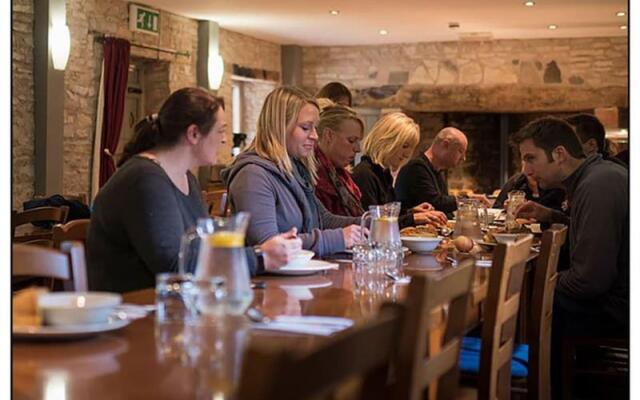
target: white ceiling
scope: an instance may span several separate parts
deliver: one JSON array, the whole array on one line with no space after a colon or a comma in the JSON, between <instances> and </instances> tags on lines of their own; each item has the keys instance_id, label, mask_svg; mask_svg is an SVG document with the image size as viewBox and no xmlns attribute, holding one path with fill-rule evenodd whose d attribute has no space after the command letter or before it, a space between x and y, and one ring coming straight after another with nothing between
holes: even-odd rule
<instances>
[{"instance_id":1,"label":"white ceiling","mask_svg":"<svg viewBox=\"0 0 640 400\"><path fill-rule=\"evenodd\" d=\"M214 20L223 28L281 44L316 45L347 45L459 40L458 34L490 33L494 39L521 38L547 38L613 36L628 35L618 26L627 24L627 17L616 17L616 11L628 11L627 0L535 0L535 7L525 7L522 0L286 0L143 0L147 5L196 19ZM458 22L461 26L456 31L448 28L449 22ZM338 16L329 15L329 10L341 10ZM546 27L550 24L558 24L558 29L550 30ZM386 37L377 32L381 29L389 30Z\"/></svg>"}]
</instances>

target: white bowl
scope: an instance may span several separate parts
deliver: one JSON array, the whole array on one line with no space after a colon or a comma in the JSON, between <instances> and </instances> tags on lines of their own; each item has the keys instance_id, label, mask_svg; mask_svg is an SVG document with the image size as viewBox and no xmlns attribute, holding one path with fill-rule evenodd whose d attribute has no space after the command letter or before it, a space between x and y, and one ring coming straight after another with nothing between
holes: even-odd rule
<instances>
[{"instance_id":1,"label":"white bowl","mask_svg":"<svg viewBox=\"0 0 640 400\"><path fill-rule=\"evenodd\" d=\"M506 244L515 242L517 239L521 234L513 233L492 233L492 234L495 239L497 243Z\"/></svg>"},{"instance_id":2,"label":"white bowl","mask_svg":"<svg viewBox=\"0 0 640 400\"><path fill-rule=\"evenodd\" d=\"M443 237L442 236L434 237L423 237L401 236L402 243L412 251L418 253L427 253L433 251L438 245L442 241Z\"/></svg>"},{"instance_id":3,"label":"white bowl","mask_svg":"<svg viewBox=\"0 0 640 400\"><path fill-rule=\"evenodd\" d=\"M109 315L113 312L114 308L122 303L122 298L119 294L103 292L61 292L57 293L50 293L42 295L38 298L38 307L42 312L45 325L76 325L102 323L107 322Z\"/></svg>"},{"instance_id":4,"label":"white bowl","mask_svg":"<svg viewBox=\"0 0 640 400\"><path fill-rule=\"evenodd\" d=\"M282 267L305 267L314 256L316 254L312 251L306 250L300 250L294 254L290 260L289 263Z\"/></svg>"}]
</instances>

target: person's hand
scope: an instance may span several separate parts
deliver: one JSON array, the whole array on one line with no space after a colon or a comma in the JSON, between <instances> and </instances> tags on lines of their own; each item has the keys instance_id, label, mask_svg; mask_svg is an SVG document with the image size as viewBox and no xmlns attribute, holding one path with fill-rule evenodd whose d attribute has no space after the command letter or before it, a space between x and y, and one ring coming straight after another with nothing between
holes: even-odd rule
<instances>
[{"instance_id":1,"label":"person's hand","mask_svg":"<svg viewBox=\"0 0 640 400\"><path fill-rule=\"evenodd\" d=\"M491 208L493 204L493 201L489 200L484 194L470 194L468 197L475 200L479 201L483 204L488 208Z\"/></svg>"},{"instance_id":2,"label":"person's hand","mask_svg":"<svg viewBox=\"0 0 640 400\"><path fill-rule=\"evenodd\" d=\"M550 222L552 212L550 208L545 207L540 204L533 201L527 201L516 210L515 215L516 218L533 219L539 222Z\"/></svg>"},{"instance_id":3,"label":"person's hand","mask_svg":"<svg viewBox=\"0 0 640 400\"><path fill-rule=\"evenodd\" d=\"M427 202L424 202L416 206L411 209L413 213L418 213L430 211L434 210L434 208L431 204Z\"/></svg>"},{"instance_id":4,"label":"person's hand","mask_svg":"<svg viewBox=\"0 0 640 400\"><path fill-rule=\"evenodd\" d=\"M260 245L260 249L262 250L265 270L272 270L277 269L285 265L290 261L294 254L302 248L302 241L297 236L297 228L293 227L289 231L272 237Z\"/></svg>"},{"instance_id":5,"label":"person's hand","mask_svg":"<svg viewBox=\"0 0 640 400\"><path fill-rule=\"evenodd\" d=\"M345 248L349 249L356 243L360 242L363 237L367 237L369 233L368 229L364 228L364 232L360 225L349 225L349 226L342 228L343 238L344 238Z\"/></svg>"},{"instance_id":6,"label":"person's hand","mask_svg":"<svg viewBox=\"0 0 640 400\"><path fill-rule=\"evenodd\" d=\"M447 216L442 212L435 210L430 211L418 213L414 214L414 221L416 225L421 225L429 223L438 226L445 225L447 222Z\"/></svg>"}]
</instances>

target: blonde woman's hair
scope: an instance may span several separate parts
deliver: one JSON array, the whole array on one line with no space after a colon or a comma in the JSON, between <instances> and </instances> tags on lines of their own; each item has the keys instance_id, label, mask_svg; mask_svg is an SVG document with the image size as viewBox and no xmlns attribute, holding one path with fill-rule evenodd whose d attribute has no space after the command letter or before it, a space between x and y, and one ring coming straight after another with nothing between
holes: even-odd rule
<instances>
[{"instance_id":1,"label":"blonde woman's hair","mask_svg":"<svg viewBox=\"0 0 640 400\"><path fill-rule=\"evenodd\" d=\"M258 119L255 138L248 150L254 150L258 156L269 160L276 164L280 170L290 177L293 175L293 167L287 149L287 132L295 126L300 112L304 105L311 104L318 108L320 108L315 98L299 88L288 86L283 86L275 89L267 95ZM310 172L313 184L316 185L316 161L313 153L309 156L300 160Z\"/></svg>"},{"instance_id":2,"label":"blonde woman's hair","mask_svg":"<svg viewBox=\"0 0 640 400\"><path fill-rule=\"evenodd\" d=\"M365 138L362 144L362 148L363 154L369 157L373 162L386 168L390 168L389 161L390 157L407 143L414 147L418 144L420 136L420 130L418 124L412 119L403 113L399 112L393 112L385 115L379 119Z\"/></svg>"},{"instance_id":3,"label":"blonde woman's hair","mask_svg":"<svg viewBox=\"0 0 640 400\"><path fill-rule=\"evenodd\" d=\"M337 104L328 99L323 98L319 98L318 102L321 107L320 118L318 129L318 133L320 137L320 140L322 140L324 130L327 128L335 132L339 130L343 122L347 120L352 120L357 122L360 126L362 132L364 133L365 125L363 119L358 115L356 111L349 107Z\"/></svg>"}]
</instances>

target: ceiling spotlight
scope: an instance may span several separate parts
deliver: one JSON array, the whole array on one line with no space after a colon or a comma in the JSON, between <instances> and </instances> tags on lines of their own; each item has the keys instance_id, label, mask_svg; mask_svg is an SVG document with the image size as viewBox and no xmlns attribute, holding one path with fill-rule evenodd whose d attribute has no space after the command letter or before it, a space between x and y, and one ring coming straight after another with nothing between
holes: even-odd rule
<instances>
[{"instance_id":1,"label":"ceiling spotlight","mask_svg":"<svg viewBox=\"0 0 640 400\"><path fill-rule=\"evenodd\" d=\"M535 4L535 2L531 0L529 0L524 2L524 5L528 7L533 7Z\"/></svg>"},{"instance_id":2,"label":"ceiling spotlight","mask_svg":"<svg viewBox=\"0 0 640 400\"><path fill-rule=\"evenodd\" d=\"M388 31L384 29L380 29L382 30L379 30L379 34L382 35L388 35Z\"/></svg>"},{"instance_id":3,"label":"ceiling spotlight","mask_svg":"<svg viewBox=\"0 0 640 400\"><path fill-rule=\"evenodd\" d=\"M329 13L334 16L336 16L340 14L340 11L338 10L330 10Z\"/></svg>"},{"instance_id":4,"label":"ceiling spotlight","mask_svg":"<svg viewBox=\"0 0 640 400\"><path fill-rule=\"evenodd\" d=\"M627 14L623 11L620 11L616 13L616 16L621 17L623 17Z\"/></svg>"},{"instance_id":5,"label":"ceiling spotlight","mask_svg":"<svg viewBox=\"0 0 640 400\"><path fill-rule=\"evenodd\" d=\"M558 27L557 25L553 24L549 25L548 24L548 29L553 30L557 29Z\"/></svg>"},{"instance_id":6,"label":"ceiling spotlight","mask_svg":"<svg viewBox=\"0 0 640 400\"><path fill-rule=\"evenodd\" d=\"M626 30L627 29L627 25L621 25L619 28L622 30Z\"/></svg>"}]
</instances>

